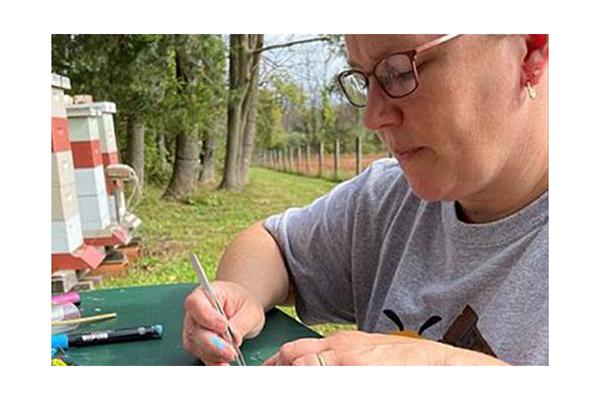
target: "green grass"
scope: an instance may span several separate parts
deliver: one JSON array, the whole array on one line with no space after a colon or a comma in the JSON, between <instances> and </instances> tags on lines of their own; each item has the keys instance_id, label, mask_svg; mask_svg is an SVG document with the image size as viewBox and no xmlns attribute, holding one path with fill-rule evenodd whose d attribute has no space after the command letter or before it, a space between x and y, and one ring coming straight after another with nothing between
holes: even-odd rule
<instances>
[{"instance_id":1,"label":"green grass","mask_svg":"<svg viewBox=\"0 0 600 400\"><path fill-rule=\"evenodd\" d=\"M149 185L145 186L142 201L136 206L134 213L142 219L143 223L138 232L143 240L143 255L124 277L116 278L105 278L99 287L104 288L172 283L195 282L196 276L190 265L189 256L191 252L197 252L211 279L214 278L219 259L227 244L241 231L255 222L290 207L306 205L335 186L331 181L278 172L261 168L252 168L250 174L250 184L241 192L214 190L210 187L200 187L187 205L175 201L161 199L164 189ZM353 326L326 324L313 327L323 335L338 329L353 329ZM294 310L288 307L282 309L289 314L295 316Z\"/></svg>"}]
</instances>

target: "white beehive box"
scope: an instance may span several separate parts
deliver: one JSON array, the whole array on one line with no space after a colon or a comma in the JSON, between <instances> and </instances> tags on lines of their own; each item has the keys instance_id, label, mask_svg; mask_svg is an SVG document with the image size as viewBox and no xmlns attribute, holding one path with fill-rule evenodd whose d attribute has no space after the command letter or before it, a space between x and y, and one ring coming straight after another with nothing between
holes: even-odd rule
<instances>
[{"instance_id":1,"label":"white beehive box","mask_svg":"<svg viewBox=\"0 0 600 400\"><path fill-rule=\"evenodd\" d=\"M100 194L96 196L78 196L79 206L83 231L93 231L107 229L110 224L110 219L107 196L104 191L104 197Z\"/></svg>"},{"instance_id":2,"label":"white beehive box","mask_svg":"<svg viewBox=\"0 0 600 400\"><path fill-rule=\"evenodd\" d=\"M78 214L79 211L77 194L75 184L65 186L52 188L52 221L66 221Z\"/></svg>"},{"instance_id":3,"label":"white beehive box","mask_svg":"<svg viewBox=\"0 0 600 400\"><path fill-rule=\"evenodd\" d=\"M52 221L52 253L72 253L83 243L82 228L79 214L77 214L66 221Z\"/></svg>"},{"instance_id":4,"label":"white beehive box","mask_svg":"<svg viewBox=\"0 0 600 400\"><path fill-rule=\"evenodd\" d=\"M75 170L75 177L77 184L77 192L79 196L89 196L102 194L106 194L106 185L103 165L102 164L92 168L79 168Z\"/></svg>"},{"instance_id":5,"label":"white beehive box","mask_svg":"<svg viewBox=\"0 0 600 400\"><path fill-rule=\"evenodd\" d=\"M99 140L98 124L97 119L100 115L86 117L72 116L70 111L71 107L67 108L67 113L69 120L69 129L71 142L84 142L88 141Z\"/></svg>"},{"instance_id":6,"label":"white beehive box","mask_svg":"<svg viewBox=\"0 0 600 400\"><path fill-rule=\"evenodd\" d=\"M56 187L67 186L75 183L75 174L73 164L73 160L71 151L60 151L62 152L52 153L51 158L52 182L52 187Z\"/></svg>"}]
</instances>

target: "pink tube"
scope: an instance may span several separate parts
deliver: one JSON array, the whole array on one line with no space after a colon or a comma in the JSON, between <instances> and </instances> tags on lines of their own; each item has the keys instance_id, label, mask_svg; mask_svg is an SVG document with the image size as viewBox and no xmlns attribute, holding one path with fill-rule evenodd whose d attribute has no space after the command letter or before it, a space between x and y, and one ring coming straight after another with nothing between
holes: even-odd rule
<instances>
[{"instance_id":1,"label":"pink tube","mask_svg":"<svg viewBox=\"0 0 600 400\"><path fill-rule=\"evenodd\" d=\"M72 303L76 304L80 303L80 298L79 293L75 292L67 292L69 293L59 294L61 295L52 296L51 300L52 304L59 304Z\"/></svg>"}]
</instances>

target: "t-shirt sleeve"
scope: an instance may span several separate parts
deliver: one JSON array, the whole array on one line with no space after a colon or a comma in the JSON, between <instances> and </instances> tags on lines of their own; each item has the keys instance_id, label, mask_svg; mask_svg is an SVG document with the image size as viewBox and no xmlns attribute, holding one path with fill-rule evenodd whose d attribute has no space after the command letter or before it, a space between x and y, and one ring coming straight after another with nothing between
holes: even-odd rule
<instances>
[{"instance_id":1,"label":"t-shirt sleeve","mask_svg":"<svg viewBox=\"0 0 600 400\"><path fill-rule=\"evenodd\" d=\"M352 236L357 197L369 173L368 169L356 177L337 186L331 191L304 208L291 208L280 214L267 218L264 225L278 243L294 286L295 304L298 315L307 324L330 322L355 323L354 305L351 281L351 256Z\"/></svg>"}]
</instances>

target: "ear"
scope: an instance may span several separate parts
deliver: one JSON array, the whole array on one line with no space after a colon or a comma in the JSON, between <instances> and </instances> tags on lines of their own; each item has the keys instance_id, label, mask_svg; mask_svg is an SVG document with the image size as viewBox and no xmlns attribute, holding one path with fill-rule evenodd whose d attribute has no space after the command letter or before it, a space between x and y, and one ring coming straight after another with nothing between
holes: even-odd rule
<instances>
[{"instance_id":1,"label":"ear","mask_svg":"<svg viewBox=\"0 0 600 400\"><path fill-rule=\"evenodd\" d=\"M548 34L530 34L525 36L525 40L527 48L527 52L523 61L521 73L521 85L526 86L528 81L533 87L539 82L540 78L548 64Z\"/></svg>"}]
</instances>

